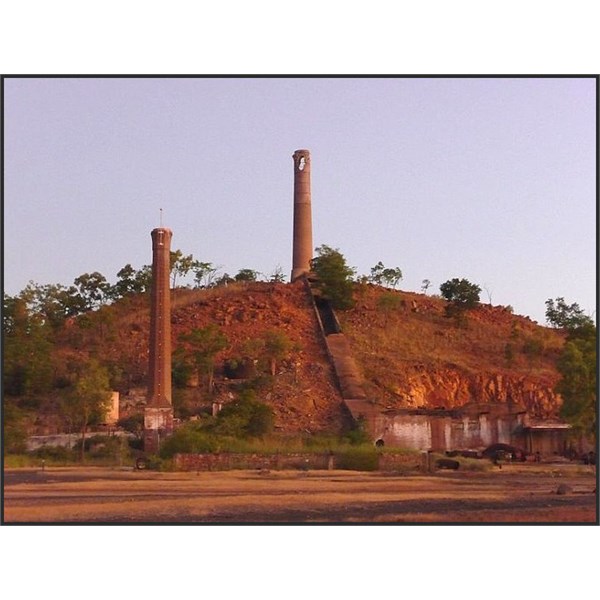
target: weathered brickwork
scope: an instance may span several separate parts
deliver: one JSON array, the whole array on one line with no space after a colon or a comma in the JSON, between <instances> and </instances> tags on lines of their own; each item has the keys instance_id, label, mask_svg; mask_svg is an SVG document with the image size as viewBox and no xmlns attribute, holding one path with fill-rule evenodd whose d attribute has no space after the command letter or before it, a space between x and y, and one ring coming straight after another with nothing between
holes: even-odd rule
<instances>
[{"instance_id":1,"label":"weathered brickwork","mask_svg":"<svg viewBox=\"0 0 600 600\"><path fill-rule=\"evenodd\" d=\"M311 184L310 173L311 167L309 150L301 149L295 152L293 156L294 164L294 205L292 275L291 273L291 282L310 272L310 262L313 250L312 241L311 191Z\"/></svg>"},{"instance_id":2,"label":"weathered brickwork","mask_svg":"<svg viewBox=\"0 0 600 600\"><path fill-rule=\"evenodd\" d=\"M325 453L257 454L231 453L208 453L204 454L176 454L174 458L175 469L181 471L194 471L249 470L263 469L276 470L296 469L301 470L330 470L340 468L341 462L335 454ZM422 458L419 453L395 454L381 453L378 458L378 469L382 471L413 470L420 470L422 466Z\"/></svg>"},{"instance_id":3,"label":"weathered brickwork","mask_svg":"<svg viewBox=\"0 0 600 600\"><path fill-rule=\"evenodd\" d=\"M170 297L170 245L173 231L165 228L158 228L151 231L153 253L150 322L149 365L148 393L144 416L144 449L148 452L157 452L161 440L173 432L173 417L171 379L171 330Z\"/></svg>"},{"instance_id":4,"label":"weathered brickwork","mask_svg":"<svg viewBox=\"0 0 600 600\"><path fill-rule=\"evenodd\" d=\"M420 453L401 454L391 453L382 453L379 455L378 466L378 471L386 471L427 470L427 463L426 452L425 457Z\"/></svg>"},{"instance_id":5,"label":"weathered brickwork","mask_svg":"<svg viewBox=\"0 0 600 600\"><path fill-rule=\"evenodd\" d=\"M304 453L280 454L212 453L204 454L176 454L174 459L175 469L185 471L193 470L204 471L210 471L246 469L314 469L318 470L334 468L333 456L327 453L320 454Z\"/></svg>"}]
</instances>

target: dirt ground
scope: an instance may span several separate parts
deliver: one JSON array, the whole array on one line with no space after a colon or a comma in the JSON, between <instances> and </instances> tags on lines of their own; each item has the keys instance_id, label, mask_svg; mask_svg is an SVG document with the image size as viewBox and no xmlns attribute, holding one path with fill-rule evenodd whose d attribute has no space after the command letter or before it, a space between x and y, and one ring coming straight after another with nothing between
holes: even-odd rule
<instances>
[{"instance_id":1,"label":"dirt ground","mask_svg":"<svg viewBox=\"0 0 600 600\"><path fill-rule=\"evenodd\" d=\"M4 523L190 523L234 524L257 523L541 523L597 523L596 476L593 468L580 465L539 465L519 464L485 472L439 472L429 475L404 475L375 472L331 471L247 471L164 473L127 469L77 468L6 469L4 473ZM570 487L565 494L557 493L561 483Z\"/></svg>"}]
</instances>

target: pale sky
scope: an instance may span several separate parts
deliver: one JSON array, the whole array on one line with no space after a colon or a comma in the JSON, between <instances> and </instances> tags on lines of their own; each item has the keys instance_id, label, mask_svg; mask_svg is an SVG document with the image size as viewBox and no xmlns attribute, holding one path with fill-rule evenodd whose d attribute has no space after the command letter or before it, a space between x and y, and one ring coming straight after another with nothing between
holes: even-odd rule
<instances>
[{"instance_id":1,"label":"pale sky","mask_svg":"<svg viewBox=\"0 0 600 600\"><path fill-rule=\"evenodd\" d=\"M593 315L596 308L596 83L594 78L283 78L147 78L11 79L4 79L4 292L14 296L29 282L70 284L82 273L99 271L114 283L118 269L130 262L136 269L151 262L150 230L159 225L159 209L163 208L163 224L174 231L172 247L219 266L233 276L242 267L268 274L280 264L287 278L291 270L293 197L293 151L306 147L312 154L313 244L336 246L362 275L379 261L404 271L400 289L418 292L425 277L433 282L429 293L438 293L441 282L462 276L490 291L493 304L513 305L515 311L544 324L545 300L561 296ZM480 300L489 301L485 289Z\"/></svg>"}]
</instances>

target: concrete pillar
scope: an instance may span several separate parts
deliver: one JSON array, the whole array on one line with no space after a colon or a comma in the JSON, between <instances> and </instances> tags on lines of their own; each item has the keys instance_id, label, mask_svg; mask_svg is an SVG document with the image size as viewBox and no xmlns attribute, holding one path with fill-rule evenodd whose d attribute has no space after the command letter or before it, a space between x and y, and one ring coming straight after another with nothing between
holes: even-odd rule
<instances>
[{"instance_id":1,"label":"concrete pillar","mask_svg":"<svg viewBox=\"0 0 600 600\"><path fill-rule=\"evenodd\" d=\"M311 193L310 170L310 152L305 149L299 149L293 154L294 168L294 214L293 237L293 254L291 282L310 272L310 261L313 255L312 238Z\"/></svg>"},{"instance_id":2,"label":"concrete pillar","mask_svg":"<svg viewBox=\"0 0 600 600\"><path fill-rule=\"evenodd\" d=\"M151 232L153 253L150 322L149 375L147 402L144 417L144 449L148 452L156 452L161 440L173 431L173 417L171 383L171 326L170 303L170 248L172 231L165 228L158 228Z\"/></svg>"}]
</instances>

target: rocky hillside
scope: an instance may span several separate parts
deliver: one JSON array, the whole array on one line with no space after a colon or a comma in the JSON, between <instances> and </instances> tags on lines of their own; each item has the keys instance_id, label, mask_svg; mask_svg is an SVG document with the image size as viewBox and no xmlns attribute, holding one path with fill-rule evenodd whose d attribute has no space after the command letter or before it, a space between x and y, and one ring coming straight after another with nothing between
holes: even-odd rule
<instances>
[{"instance_id":1,"label":"rocky hillside","mask_svg":"<svg viewBox=\"0 0 600 600\"><path fill-rule=\"evenodd\" d=\"M457 407L469 402L515 402L539 417L556 416L560 401L552 391L558 377L554 364L564 341L559 332L538 325L503 308L483 305L470 312L462 323L444 315L444 299L366 285L357 288L355 309L337 314L365 379L367 394L384 409L399 407ZM276 429L283 432L340 431L347 419L313 311L310 297L302 282L291 284L250 283L203 290L178 289L172 292L173 349L178 348L180 335L213 323L227 337L227 347L216 356L215 393L209 396L203 383L193 379L173 388L176 412L182 419L210 409L214 400L226 402L236 397L242 385L255 387L258 397L272 406L276 416ZM134 411L142 408L147 371L149 314L148 299L140 297L102 308L87 319L74 321L63 333L56 351L66 356L90 350L113 368L125 410ZM277 363L275 377L269 377L269 367L258 361L241 379L226 366L243 362L249 340L260 338L270 331L283 331L292 345L285 358Z\"/></svg>"},{"instance_id":2,"label":"rocky hillside","mask_svg":"<svg viewBox=\"0 0 600 600\"><path fill-rule=\"evenodd\" d=\"M525 408L533 415L541 417L556 416L560 401L552 390L558 379L555 363L564 342L562 335L555 330L539 326L527 318L513 315L509 308L483 305L467 313L463 323L445 315L446 301L440 298L404 292L394 292L367 285L362 290L355 309L339 315L344 332L350 338L357 362L362 366L369 396L378 400L383 408L415 407L433 407L455 408L470 402L512 402Z\"/></svg>"}]
</instances>

